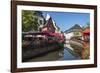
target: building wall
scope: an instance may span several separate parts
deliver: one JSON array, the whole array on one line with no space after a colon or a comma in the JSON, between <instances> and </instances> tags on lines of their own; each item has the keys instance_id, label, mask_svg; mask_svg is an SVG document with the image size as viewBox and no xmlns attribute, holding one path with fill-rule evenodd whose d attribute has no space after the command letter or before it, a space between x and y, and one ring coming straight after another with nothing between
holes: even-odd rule
<instances>
[{"instance_id":1,"label":"building wall","mask_svg":"<svg viewBox=\"0 0 100 73\"><path fill-rule=\"evenodd\" d=\"M73 35L74 37L74 33L72 32L70 33L66 33L68 34L64 33L64 35L66 40L69 40Z\"/></svg>"},{"instance_id":2,"label":"building wall","mask_svg":"<svg viewBox=\"0 0 100 73\"><path fill-rule=\"evenodd\" d=\"M49 31L51 32L55 32L55 30L51 17L48 21L47 26Z\"/></svg>"},{"instance_id":3,"label":"building wall","mask_svg":"<svg viewBox=\"0 0 100 73\"><path fill-rule=\"evenodd\" d=\"M80 32L74 32L74 36L82 36L82 33Z\"/></svg>"}]
</instances>

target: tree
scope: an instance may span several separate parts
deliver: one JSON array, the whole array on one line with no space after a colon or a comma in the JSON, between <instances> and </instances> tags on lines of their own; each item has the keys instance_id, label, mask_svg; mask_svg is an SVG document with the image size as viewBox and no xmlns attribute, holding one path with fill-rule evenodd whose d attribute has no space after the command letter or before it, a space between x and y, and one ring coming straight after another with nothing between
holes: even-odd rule
<instances>
[{"instance_id":1,"label":"tree","mask_svg":"<svg viewBox=\"0 0 100 73\"><path fill-rule=\"evenodd\" d=\"M38 17L36 17L37 11L27 10L23 10L22 13L22 31L26 32L29 31L37 31L39 26L38 19ZM39 12L39 11L38 10L38 12ZM41 13L41 12L40 11L40 13Z\"/></svg>"}]
</instances>

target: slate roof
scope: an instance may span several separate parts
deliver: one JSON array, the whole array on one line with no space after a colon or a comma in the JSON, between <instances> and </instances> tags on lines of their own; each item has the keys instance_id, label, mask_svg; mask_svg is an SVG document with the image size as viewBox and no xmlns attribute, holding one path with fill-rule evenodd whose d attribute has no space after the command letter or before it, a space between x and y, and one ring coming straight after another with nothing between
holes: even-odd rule
<instances>
[{"instance_id":1,"label":"slate roof","mask_svg":"<svg viewBox=\"0 0 100 73\"><path fill-rule=\"evenodd\" d=\"M76 24L75 25L68 29L69 30L67 30L63 32L68 33L78 31L82 30L83 29L79 26L81 25Z\"/></svg>"}]
</instances>

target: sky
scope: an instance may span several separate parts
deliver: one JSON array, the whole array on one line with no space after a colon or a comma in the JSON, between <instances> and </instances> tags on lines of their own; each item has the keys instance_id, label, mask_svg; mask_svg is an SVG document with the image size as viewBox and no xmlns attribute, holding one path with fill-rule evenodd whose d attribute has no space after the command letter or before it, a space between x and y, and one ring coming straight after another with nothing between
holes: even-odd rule
<instances>
[{"instance_id":1,"label":"sky","mask_svg":"<svg viewBox=\"0 0 100 73\"><path fill-rule=\"evenodd\" d=\"M80 26L84 26L88 23L90 22L90 14L88 13L82 13L68 12L49 12L51 11L47 12L46 11L44 12L43 10L43 14L45 18L48 13L54 21L55 21L57 26L61 28L59 29L64 32L66 30L67 30L76 24L79 24Z\"/></svg>"}]
</instances>

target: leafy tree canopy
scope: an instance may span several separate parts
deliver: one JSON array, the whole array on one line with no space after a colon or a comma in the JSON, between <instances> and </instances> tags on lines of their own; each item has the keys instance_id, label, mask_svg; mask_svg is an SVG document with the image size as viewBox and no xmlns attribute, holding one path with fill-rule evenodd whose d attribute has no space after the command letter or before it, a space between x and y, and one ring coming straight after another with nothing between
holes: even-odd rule
<instances>
[{"instance_id":1,"label":"leafy tree canopy","mask_svg":"<svg viewBox=\"0 0 100 73\"><path fill-rule=\"evenodd\" d=\"M27 10L23 10L22 13L22 31L26 32L27 31L37 31L38 29L39 24L38 23L38 18L36 16L37 12L43 14L41 12L37 11Z\"/></svg>"}]
</instances>

